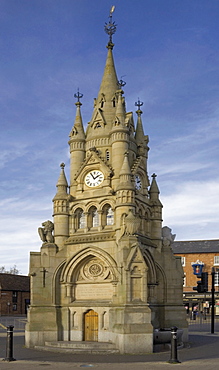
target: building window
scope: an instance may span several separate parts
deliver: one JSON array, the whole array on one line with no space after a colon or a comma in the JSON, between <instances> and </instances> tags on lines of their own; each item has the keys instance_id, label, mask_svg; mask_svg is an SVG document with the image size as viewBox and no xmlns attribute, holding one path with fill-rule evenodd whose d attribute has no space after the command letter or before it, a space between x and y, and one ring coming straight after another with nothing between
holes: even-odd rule
<instances>
[{"instance_id":1,"label":"building window","mask_svg":"<svg viewBox=\"0 0 219 370\"><path fill-rule=\"evenodd\" d=\"M219 256L214 256L214 265L219 265Z\"/></svg>"},{"instance_id":2,"label":"building window","mask_svg":"<svg viewBox=\"0 0 219 370\"><path fill-rule=\"evenodd\" d=\"M98 209L94 206L93 206L89 209L88 216L88 227L90 228L99 226L99 216L97 210Z\"/></svg>"},{"instance_id":3,"label":"building window","mask_svg":"<svg viewBox=\"0 0 219 370\"><path fill-rule=\"evenodd\" d=\"M183 287L186 287L186 273L184 273L183 283Z\"/></svg>"},{"instance_id":4,"label":"building window","mask_svg":"<svg viewBox=\"0 0 219 370\"><path fill-rule=\"evenodd\" d=\"M76 228L77 229L85 228L85 215L82 209L80 208L78 208L75 213L76 217L75 220L76 226L75 224Z\"/></svg>"},{"instance_id":5,"label":"building window","mask_svg":"<svg viewBox=\"0 0 219 370\"><path fill-rule=\"evenodd\" d=\"M13 291L12 294L12 302L14 303L18 302L17 301L18 292L17 291Z\"/></svg>"},{"instance_id":6,"label":"building window","mask_svg":"<svg viewBox=\"0 0 219 370\"><path fill-rule=\"evenodd\" d=\"M215 286L219 286L219 272L215 272L215 276L214 280Z\"/></svg>"},{"instance_id":7,"label":"building window","mask_svg":"<svg viewBox=\"0 0 219 370\"><path fill-rule=\"evenodd\" d=\"M106 219L107 221L107 225L113 225L114 223L114 213L111 207L109 207L107 211Z\"/></svg>"},{"instance_id":8,"label":"building window","mask_svg":"<svg viewBox=\"0 0 219 370\"><path fill-rule=\"evenodd\" d=\"M95 227L99 226L99 216L97 210L98 209L94 209L92 213L92 217L93 225L91 226Z\"/></svg>"},{"instance_id":9,"label":"building window","mask_svg":"<svg viewBox=\"0 0 219 370\"><path fill-rule=\"evenodd\" d=\"M186 264L186 258L185 257L181 257L181 263L184 268Z\"/></svg>"},{"instance_id":10,"label":"building window","mask_svg":"<svg viewBox=\"0 0 219 370\"><path fill-rule=\"evenodd\" d=\"M103 227L107 225L113 225L114 223L114 213L110 205L108 204L107 204L103 207L102 220L102 225Z\"/></svg>"},{"instance_id":11,"label":"building window","mask_svg":"<svg viewBox=\"0 0 219 370\"><path fill-rule=\"evenodd\" d=\"M17 311L17 304L13 304L13 311Z\"/></svg>"}]
</instances>

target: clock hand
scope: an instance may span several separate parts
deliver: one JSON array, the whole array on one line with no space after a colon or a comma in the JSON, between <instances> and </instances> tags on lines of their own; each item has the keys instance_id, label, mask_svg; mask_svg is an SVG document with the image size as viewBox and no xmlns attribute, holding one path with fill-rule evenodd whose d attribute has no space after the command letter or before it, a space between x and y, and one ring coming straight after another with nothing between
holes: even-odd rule
<instances>
[{"instance_id":1,"label":"clock hand","mask_svg":"<svg viewBox=\"0 0 219 370\"><path fill-rule=\"evenodd\" d=\"M95 179L101 175L99 173L98 175L93 178Z\"/></svg>"}]
</instances>

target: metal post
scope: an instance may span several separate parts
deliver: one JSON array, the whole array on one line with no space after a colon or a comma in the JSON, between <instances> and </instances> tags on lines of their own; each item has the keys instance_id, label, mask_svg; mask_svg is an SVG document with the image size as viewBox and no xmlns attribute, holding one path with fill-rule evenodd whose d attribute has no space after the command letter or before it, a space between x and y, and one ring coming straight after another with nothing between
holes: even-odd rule
<instances>
[{"instance_id":1,"label":"metal post","mask_svg":"<svg viewBox=\"0 0 219 370\"><path fill-rule=\"evenodd\" d=\"M168 362L173 364L177 363L181 363L180 362L177 358L177 329L179 328L175 327L172 327L171 330L171 357L169 361Z\"/></svg>"},{"instance_id":2,"label":"metal post","mask_svg":"<svg viewBox=\"0 0 219 370\"><path fill-rule=\"evenodd\" d=\"M7 327L7 334L6 351L6 358L4 358L4 361L15 361L15 359L13 357L13 330L14 326L11 325Z\"/></svg>"},{"instance_id":3,"label":"metal post","mask_svg":"<svg viewBox=\"0 0 219 370\"><path fill-rule=\"evenodd\" d=\"M212 279L212 300L211 317L211 332L213 335L214 331L215 314L215 270L213 266L212 268L212 273L211 271Z\"/></svg>"}]
</instances>

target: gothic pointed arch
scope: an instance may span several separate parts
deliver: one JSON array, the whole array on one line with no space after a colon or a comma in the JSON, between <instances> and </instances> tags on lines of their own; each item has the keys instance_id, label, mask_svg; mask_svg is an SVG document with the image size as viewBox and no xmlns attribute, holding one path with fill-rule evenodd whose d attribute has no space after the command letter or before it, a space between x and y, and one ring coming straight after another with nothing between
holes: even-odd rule
<instances>
[{"instance_id":1,"label":"gothic pointed arch","mask_svg":"<svg viewBox=\"0 0 219 370\"><path fill-rule=\"evenodd\" d=\"M95 128L97 123L99 123L101 127L102 125L105 126L106 124L106 122L101 108L103 108L105 102L105 98L103 96L102 98L99 104L100 104L100 108L97 108L95 113L94 114L94 115L90 123L90 127L94 127Z\"/></svg>"},{"instance_id":2,"label":"gothic pointed arch","mask_svg":"<svg viewBox=\"0 0 219 370\"><path fill-rule=\"evenodd\" d=\"M60 278L63 283L66 282L70 282L74 281L77 277L78 267L81 263L81 262L86 260L87 258L90 259L91 257L98 258L109 266L109 269L112 276L112 280L116 281L118 279L117 266L116 261L105 251L94 246L90 246L88 247L83 249L72 257L68 259L65 263L63 267L62 273Z\"/></svg>"},{"instance_id":3,"label":"gothic pointed arch","mask_svg":"<svg viewBox=\"0 0 219 370\"><path fill-rule=\"evenodd\" d=\"M56 301L63 304L70 304L75 301L94 299L94 297L105 300L111 300L115 292L115 288L118 281L118 269L115 260L106 252L94 246L91 246L83 249L65 262L56 273L55 286L62 285L59 291L56 295Z\"/></svg>"},{"instance_id":4,"label":"gothic pointed arch","mask_svg":"<svg viewBox=\"0 0 219 370\"><path fill-rule=\"evenodd\" d=\"M95 228L93 227L98 227L100 224L99 215L98 210L96 206L92 205L88 210L87 215L87 225L88 229Z\"/></svg>"},{"instance_id":5,"label":"gothic pointed arch","mask_svg":"<svg viewBox=\"0 0 219 370\"><path fill-rule=\"evenodd\" d=\"M150 252L148 248L143 248L142 253L145 261L147 265L149 270L148 277L148 284L156 285L157 283L157 275L156 264L154 258Z\"/></svg>"},{"instance_id":6,"label":"gothic pointed arch","mask_svg":"<svg viewBox=\"0 0 219 370\"><path fill-rule=\"evenodd\" d=\"M135 243L137 244L132 245L130 252L126 261L125 270L126 268L128 291L128 301L133 302L138 301L143 302L147 302L148 294L148 267L144 259L139 243Z\"/></svg>"},{"instance_id":7,"label":"gothic pointed arch","mask_svg":"<svg viewBox=\"0 0 219 370\"><path fill-rule=\"evenodd\" d=\"M103 228L107 226L113 225L115 220L114 217L114 207L109 203L111 202L103 202L106 203L102 206L101 215L101 224Z\"/></svg>"}]
</instances>

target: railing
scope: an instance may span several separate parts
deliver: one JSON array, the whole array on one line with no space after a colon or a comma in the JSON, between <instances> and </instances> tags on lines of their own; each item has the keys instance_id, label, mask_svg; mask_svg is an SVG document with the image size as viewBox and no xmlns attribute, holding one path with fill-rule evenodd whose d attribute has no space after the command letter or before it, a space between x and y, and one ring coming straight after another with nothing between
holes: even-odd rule
<instances>
[{"instance_id":1,"label":"railing","mask_svg":"<svg viewBox=\"0 0 219 370\"><path fill-rule=\"evenodd\" d=\"M186 317L189 325L189 330L192 331L205 331L210 333L211 331L211 314L206 314L202 313L198 312L200 313L192 313ZM215 327L215 332L219 332L219 316L217 315L215 315L215 321L214 319Z\"/></svg>"}]
</instances>

